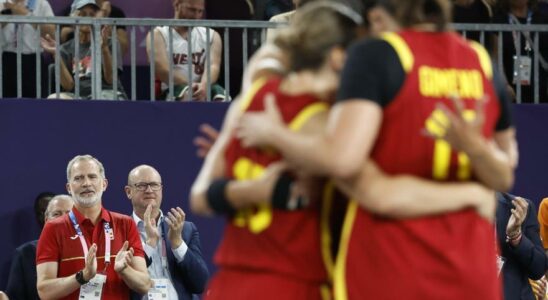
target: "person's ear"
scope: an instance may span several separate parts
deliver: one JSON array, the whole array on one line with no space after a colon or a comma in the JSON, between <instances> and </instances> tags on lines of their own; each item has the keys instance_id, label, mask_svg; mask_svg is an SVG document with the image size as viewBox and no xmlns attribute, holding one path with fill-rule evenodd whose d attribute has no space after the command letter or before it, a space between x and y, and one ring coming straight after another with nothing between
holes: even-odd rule
<instances>
[{"instance_id":1,"label":"person's ear","mask_svg":"<svg viewBox=\"0 0 548 300\"><path fill-rule=\"evenodd\" d=\"M334 70L338 71L342 70L343 67L346 60L346 52L342 47L338 46L331 48L329 55L329 61L331 66Z\"/></svg>"},{"instance_id":2,"label":"person's ear","mask_svg":"<svg viewBox=\"0 0 548 300\"><path fill-rule=\"evenodd\" d=\"M127 198L131 200L131 187L127 185L124 188L124 190L126 194Z\"/></svg>"}]
</instances>

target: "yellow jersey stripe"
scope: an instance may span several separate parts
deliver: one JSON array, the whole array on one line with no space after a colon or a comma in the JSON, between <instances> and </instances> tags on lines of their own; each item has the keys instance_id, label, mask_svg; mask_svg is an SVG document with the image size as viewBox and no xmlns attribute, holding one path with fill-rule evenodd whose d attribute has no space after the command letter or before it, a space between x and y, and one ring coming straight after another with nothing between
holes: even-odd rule
<instances>
[{"instance_id":1,"label":"yellow jersey stripe","mask_svg":"<svg viewBox=\"0 0 548 300\"><path fill-rule=\"evenodd\" d=\"M332 300L332 295L331 290L329 286L325 284L324 284L320 286L320 294L321 300Z\"/></svg>"},{"instance_id":2,"label":"yellow jersey stripe","mask_svg":"<svg viewBox=\"0 0 548 300\"><path fill-rule=\"evenodd\" d=\"M341 235L341 239L338 253L334 269L334 294L335 300L347 300L348 298L346 286L345 269L348 252L350 237L356 216L358 208L358 204L355 200L351 200L348 205L347 211L344 222Z\"/></svg>"},{"instance_id":3,"label":"yellow jersey stripe","mask_svg":"<svg viewBox=\"0 0 548 300\"><path fill-rule=\"evenodd\" d=\"M390 44L394 49L398 55L403 68L406 73L408 73L412 70L414 63L414 57L409 47L402 37L397 34L392 32L382 34L381 38Z\"/></svg>"},{"instance_id":4,"label":"yellow jersey stripe","mask_svg":"<svg viewBox=\"0 0 548 300\"><path fill-rule=\"evenodd\" d=\"M492 66L491 59L485 48L480 44L474 41L469 41L470 45L475 51L477 54L482 68L484 72L487 79L491 80L493 76L493 71Z\"/></svg>"},{"instance_id":5,"label":"yellow jersey stripe","mask_svg":"<svg viewBox=\"0 0 548 300\"><path fill-rule=\"evenodd\" d=\"M297 131L301 129L303 125L315 115L321 112L326 112L329 108L327 104L322 102L317 102L319 103L314 103L307 106L298 113L297 116L292 119L288 126L291 131Z\"/></svg>"},{"instance_id":6,"label":"yellow jersey stripe","mask_svg":"<svg viewBox=\"0 0 548 300\"><path fill-rule=\"evenodd\" d=\"M256 79L252 84L248 91L246 91L240 103L240 107L241 111L246 111L250 104L253 99L253 98L260 88L264 86L268 79L267 77L263 77Z\"/></svg>"},{"instance_id":7,"label":"yellow jersey stripe","mask_svg":"<svg viewBox=\"0 0 548 300\"><path fill-rule=\"evenodd\" d=\"M333 202L334 188L334 183L330 180L324 187L323 193L323 197L321 213L320 221L321 237L321 250L322 256L329 280L331 281L333 277L334 260L332 255L331 250L332 237L330 227L330 214Z\"/></svg>"}]
</instances>

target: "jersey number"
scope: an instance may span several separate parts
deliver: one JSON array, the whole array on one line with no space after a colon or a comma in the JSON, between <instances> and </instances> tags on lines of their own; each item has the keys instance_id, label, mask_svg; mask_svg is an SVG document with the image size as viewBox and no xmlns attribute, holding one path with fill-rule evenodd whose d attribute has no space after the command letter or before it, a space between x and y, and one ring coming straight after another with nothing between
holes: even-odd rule
<instances>
[{"instance_id":1,"label":"jersey number","mask_svg":"<svg viewBox=\"0 0 548 300\"><path fill-rule=\"evenodd\" d=\"M270 204L266 203L253 207L240 210L236 213L233 219L233 224L238 227L247 227L253 233L257 234L263 231L269 227L272 221L272 210ZM264 172L264 167L255 163L247 158L240 158L234 163L233 170L234 177L238 180L249 180L259 178Z\"/></svg>"},{"instance_id":2,"label":"jersey number","mask_svg":"<svg viewBox=\"0 0 548 300\"><path fill-rule=\"evenodd\" d=\"M432 175L435 180L446 180L449 176L451 157L452 150L450 144L441 138L437 138L434 143L433 161L432 168ZM437 124L440 123L446 126L449 122L449 119L441 109L435 109L426 121L426 130L432 134L440 137L445 135L445 129ZM458 180L468 180L471 176L471 166L469 158L464 152L457 152L457 160L458 164L456 176ZM463 115L464 118L469 121L475 118L475 110L464 110Z\"/></svg>"}]
</instances>

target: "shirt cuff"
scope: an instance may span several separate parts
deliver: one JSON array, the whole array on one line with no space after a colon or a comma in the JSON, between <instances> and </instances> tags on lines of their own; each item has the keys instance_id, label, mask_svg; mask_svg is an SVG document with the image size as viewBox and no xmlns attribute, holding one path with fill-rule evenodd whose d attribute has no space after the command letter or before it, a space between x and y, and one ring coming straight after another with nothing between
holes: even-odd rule
<instances>
[{"instance_id":1,"label":"shirt cuff","mask_svg":"<svg viewBox=\"0 0 548 300\"><path fill-rule=\"evenodd\" d=\"M172 249L172 251L176 259L177 263L180 263L184 258L188 249L188 248L187 244L183 241L179 247L175 249Z\"/></svg>"}]
</instances>

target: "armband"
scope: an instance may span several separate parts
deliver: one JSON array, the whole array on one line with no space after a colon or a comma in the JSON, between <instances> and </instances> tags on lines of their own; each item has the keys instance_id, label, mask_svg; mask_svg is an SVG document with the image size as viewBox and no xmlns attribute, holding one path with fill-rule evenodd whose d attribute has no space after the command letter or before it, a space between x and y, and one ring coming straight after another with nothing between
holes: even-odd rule
<instances>
[{"instance_id":1,"label":"armband","mask_svg":"<svg viewBox=\"0 0 548 300\"><path fill-rule=\"evenodd\" d=\"M273 193L271 199L271 203L273 208L283 210L293 210L300 209L306 206L308 202L306 198L301 195L292 195L291 191L292 185L294 181L294 177L287 173L283 173L278 179L274 187Z\"/></svg>"},{"instance_id":2,"label":"armband","mask_svg":"<svg viewBox=\"0 0 548 300\"><path fill-rule=\"evenodd\" d=\"M210 185L207 191L207 201L209 206L215 213L220 214L234 214L235 210L229 202L225 195L225 191L226 185L231 181L227 179L215 179Z\"/></svg>"}]
</instances>

